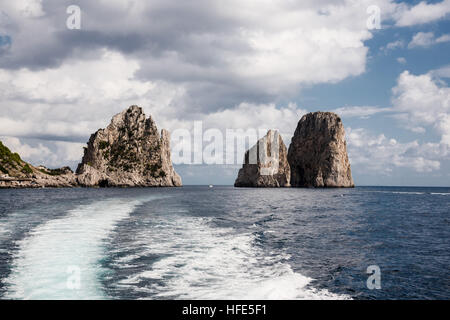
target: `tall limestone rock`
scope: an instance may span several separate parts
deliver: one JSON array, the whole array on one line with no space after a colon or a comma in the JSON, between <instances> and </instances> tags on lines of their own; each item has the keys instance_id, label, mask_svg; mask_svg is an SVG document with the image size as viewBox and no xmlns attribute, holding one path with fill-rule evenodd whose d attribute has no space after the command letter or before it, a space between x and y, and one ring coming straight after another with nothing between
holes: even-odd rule
<instances>
[{"instance_id":1,"label":"tall limestone rock","mask_svg":"<svg viewBox=\"0 0 450 320\"><path fill-rule=\"evenodd\" d=\"M344 126L339 116L330 112L316 112L307 114L300 119L289 147L288 160L291 170L291 185L294 187L354 187L346 146Z\"/></svg>"},{"instance_id":2,"label":"tall limestone rock","mask_svg":"<svg viewBox=\"0 0 450 320\"><path fill-rule=\"evenodd\" d=\"M251 148L246 152L243 166L240 170L234 185L236 187L290 187L290 171L287 159L287 149L279 133L273 130L269 130L267 134L262 138Z\"/></svg>"},{"instance_id":3,"label":"tall limestone rock","mask_svg":"<svg viewBox=\"0 0 450 320\"><path fill-rule=\"evenodd\" d=\"M160 136L152 117L146 118L141 108L137 106L131 106L126 110L116 115L106 129L101 129L91 135L81 163L76 170L78 183L83 186L140 186L144 187L153 186L182 186L181 179L172 166L170 150L170 133L163 129Z\"/></svg>"}]
</instances>

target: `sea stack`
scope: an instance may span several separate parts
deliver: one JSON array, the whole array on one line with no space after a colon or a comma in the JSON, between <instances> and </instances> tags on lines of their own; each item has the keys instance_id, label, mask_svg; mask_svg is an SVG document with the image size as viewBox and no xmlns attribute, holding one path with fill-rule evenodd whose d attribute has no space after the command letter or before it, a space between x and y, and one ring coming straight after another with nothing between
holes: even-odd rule
<instances>
[{"instance_id":1,"label":"sea stack","mask_svg":"<svg viewBox=\"0 0 450 320\"><path fill-rule=\"evenodd\" d=\"M349 160L347 152L344 127L341 119L337 114L330 112L315 112L304 115L299 121L290 145L288 153L288 160L291 172L291 178L290 180L292 187L354 187Z\"/></svg>"},{"instance_id":2,"label":"sea stack","mask_svg":"<svg viewBox=\"0 0 450 320\"><path fill-rule=\"evenodd\" d=\"M290 187L290 170L287 158L287 149L278 131L273 130L269 130L267 134L262 138L251 148L246 152L243 166L239 171L238 176L234 185L236 187Z\"/></svg>"},{"instance_id":3,"label":"sea stack","mask_svg":"<svg viewBox=\"0 0 450 320\"><path fill-rule=\"evenodd\" d=\"M181 178L175 171L172 164L170 150L170 135L168 131L163 129L160 134L152 117L147 118L140 107L133 105L126 110L114 116L106 129L101 129L92 134L84 151L84 156L76 171L78 183L82 186L90 187L95 186L106 187L111 186L134 187L148 187L159 186L163 187L182 186Z\"/></svg>"}]
</instances>

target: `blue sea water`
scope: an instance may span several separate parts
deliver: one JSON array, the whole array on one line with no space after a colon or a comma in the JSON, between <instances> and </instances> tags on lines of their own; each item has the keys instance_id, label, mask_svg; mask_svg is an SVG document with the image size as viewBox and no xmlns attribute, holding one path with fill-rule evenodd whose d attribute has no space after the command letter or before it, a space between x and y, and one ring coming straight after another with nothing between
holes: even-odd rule
<instances>
[{"instance_id":1,"label":"blue sea water","mask_svg":"<svg viewBox=\"0 0 450 320\"><path fill-rule=\"evenodd\" d=\"M392 187L359 187L351 189L260 189L224 187L187 186L180 188L118 189L48 189L0 190L0 299L450 299L450 188ZM381 289L367 289L367 267L373 265L380 267Z\"/></svg>"}]
</instances>

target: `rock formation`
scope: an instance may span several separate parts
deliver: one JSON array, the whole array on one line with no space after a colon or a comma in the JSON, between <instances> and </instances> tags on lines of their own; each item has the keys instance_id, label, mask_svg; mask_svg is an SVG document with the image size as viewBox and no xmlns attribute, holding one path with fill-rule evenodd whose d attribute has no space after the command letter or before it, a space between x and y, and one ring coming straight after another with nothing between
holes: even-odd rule
<instances>
[{"instance_id":1,"label":"rock formation","mask_svg":"<svg viewBox=\"0 0 450 320\"><path fill-rule=\"evenodd\" d=\"M43 166L35 167L21 159L17 153L13 153L0 142L0 188L24 188L85 186L90 187L98 186L102 187L111 186L181 186L181 179L172 166L170 150L170 137L169 132L163 129L160 136L153 118L146 119L142 109L136 106L131 107L115 116L107 128L99 130L90 137L87 148L85 148L82 161L78 166L76 175L68 166L58 169L49 169Z\"/></svg>"},{"instance_id":2,"label":"rock formation","mask_svg":"<svg viewBox=\"0 0 450 320\"><path fill-rule=\"evenodd\" d=\"M22 160L20 156L16 153L12 153L9 149L0 142L0 188L30 188L53 187L72 187L77 185L76 177L70 168L66 167L58 169L49 169L42 166L36 167Z\"/></svg>"},{"instance_id":3,"label":"rock formation","mask_svg":"<svg viewBox=\"0 0 450 320\"><path fill-rule=\"evenodd\" d=\"M273 130L269 130L267 134L262 138L251 148L246 152L243 166L239 171L238 176L234 185L236 187L290 187L290 169L287 160L287 149L279 133Z\"/></svg>"},{"instance_id":4,"label":"rock formation","mask_svg":"<svg viewBox=\"0 0 450 320\"><path fill-rule=\"evenodd\" d=\"M315 112L305 115L300 119L289 147L288 160L291 171L291 178L290 182L293 187L354 187L346 146L344 126L339 116L330 112Z\"/></svg>"},{"instance_id":5,"label":"rock formation","mask_svg":"<svg viewBox=\"0 0 450 320\"><path fill-rule=\"evenodd\" d=\"M91 135L82 160L77 169L77 180L80 185L89 187L94 186L104 187L109 186L181 186L181 179L172 166L170 150L170 137L169 132L163 129L160 136L152 117L146 118L141 108L137 106L131 106L126 110L116 115L106 129L101 129Z\"/></svg>"}]
</instances>

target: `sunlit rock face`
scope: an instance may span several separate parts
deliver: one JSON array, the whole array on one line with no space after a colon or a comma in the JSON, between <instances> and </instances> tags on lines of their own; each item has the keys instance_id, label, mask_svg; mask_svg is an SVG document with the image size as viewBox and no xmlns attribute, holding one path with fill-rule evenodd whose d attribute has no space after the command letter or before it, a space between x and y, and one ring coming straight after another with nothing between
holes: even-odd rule
<instances>
[{"instance_id":1,"label":"sunlit rock face","mask_svg":"<svg viewBox=\"0 0 450 320\"><path fill-rule=\"evenodd\" d=\"M81 163L76 170L78 183L83 186L98 186L102 187L115 186L147 187L152 186L182 186L181 178L175 171L172 164L170 150L170 135L168 131L163 129L160 134L152 117L147 118L139 106L131 106L126 110L114 116L106 129L101 129L91 135Z\"/></svg>"},{"instance_id":2,"label":"sunlit rock face","mask_svg":"<svg viewBox=\"0 0 450 320\"><path fill-rule=\"evenodd\" d=\"M354 187L349 160L347 152L344 127L341 119L337 114L330 112L315 112L307 114L300 119L289 147L288 156L288 160L291 171L291 185L294 187Z\"/></svg>"},{"instance_id":3,"label":"sunlit rock face","mask_svg":"<svg viewBox=\"0 0 450 320\"><path fill-rule=\"evenodd\" d=\"M287 149L279 133L273 130L269 130L267 134L262 138L251 148L246 152L243 166L240 170L237 178L235 182L235 187L290 187L290 169L287 160Z\"/></svg>"}]
</instances>

